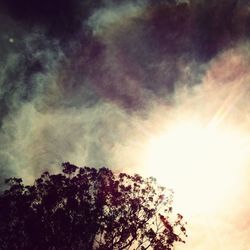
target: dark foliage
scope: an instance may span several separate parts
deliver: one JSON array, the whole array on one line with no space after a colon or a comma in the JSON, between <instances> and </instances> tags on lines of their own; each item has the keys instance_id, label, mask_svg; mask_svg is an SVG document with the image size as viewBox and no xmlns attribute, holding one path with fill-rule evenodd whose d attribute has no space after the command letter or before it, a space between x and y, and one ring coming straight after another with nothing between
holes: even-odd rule
<instances>
[{"instance_id":1,"label":"dark foliage","mask_svg":"<svg viewBox=\"0 0 250 250\"><path fill-rule=\"evenodd\" d=\"M172 249L174 242L182 242L186 232L181 215L172 216L172 193L164 188L157 186L153 178L144 179L138 175L131 176L123 173L116 175L110 170L106 168L97 169L85 167L79 168L69 163L63 163L63 173L54 175L44 172L35 182L33 186L23 186L22 179L12 178L5 181L11 186L0 197L0 243L1 249L97 249L101 250L120 249L149 249L165 250Z\"/></svg>"}]
</instances>

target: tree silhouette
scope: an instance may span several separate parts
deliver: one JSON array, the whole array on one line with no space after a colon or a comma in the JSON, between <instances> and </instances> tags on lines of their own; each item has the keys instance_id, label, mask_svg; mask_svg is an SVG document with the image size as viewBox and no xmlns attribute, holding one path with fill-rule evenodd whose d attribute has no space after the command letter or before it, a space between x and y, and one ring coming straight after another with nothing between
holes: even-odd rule
<instances>
[{"instance_id":1,"label":"tree silhouette","mask_svg":"<svg viewBox=\"0 0 250 250\"><path fill-rule=\"evenodd\" d=\"M10 178L5 181L10 187L0 197L0 243L1 249L80 249L88 250L137 249L150 249L164 250L172 249L175 242L184 242L183 238L187 235L181 214L173 215L172 208L172 192L162 187L158 187L154 178L143 178L138 175L129 175L124 173L116 174L104 167L99 169L84 167L80 168L69 163L64 163L62 173L52 175L45 171L31 186L24 186L20 178Z\"/></svg>"}]
</instances>

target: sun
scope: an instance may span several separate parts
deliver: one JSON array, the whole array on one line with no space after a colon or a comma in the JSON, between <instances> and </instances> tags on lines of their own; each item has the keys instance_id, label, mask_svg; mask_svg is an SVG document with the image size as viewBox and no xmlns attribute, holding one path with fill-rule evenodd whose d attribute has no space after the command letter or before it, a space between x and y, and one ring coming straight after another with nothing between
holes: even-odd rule
<instances>
[{"instance_id":1,"label":"sun","mask_svg":"<svg viewBox=\"0 0 250 250\"><path fill-rule=\"evenodd\" d=\"M234 196L238 191L239 184L242 178L243 171L243 167L246 162L247 155L244 149L244 137L231 128L215 128L207 126L203 126L197 122L183 122L165 130L159 134L152 137L148 144L146 152L145 163L148 174L155 176L162 185L172 188L175 193L176 205L181 209L187 213L200 213L217 211L224 204Z\"/></svg>"}]
</instances>

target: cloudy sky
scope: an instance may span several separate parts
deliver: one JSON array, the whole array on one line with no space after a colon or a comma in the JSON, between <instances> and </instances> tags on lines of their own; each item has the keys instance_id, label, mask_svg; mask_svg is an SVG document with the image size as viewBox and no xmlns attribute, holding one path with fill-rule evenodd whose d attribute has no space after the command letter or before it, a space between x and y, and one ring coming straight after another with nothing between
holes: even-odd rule
<instances>
[{"instance_id":1,"label":"cloudy sky","mask_svg":"<svg viewBox=\"0 0 250 250\"><path fill-rule=\"evenodd\" d=\"M46 0L42 1L24 0L0 0L0 160L1 182L8 176L20 176L29 183L44 170L58 171L62 162L69 161L75 164L99 167L105 165L116 171L138 172L143 175L154 175L167 186L176 188L176 199L180 201L180 208L183 215L187 214L189 237L186 245L179 249L206 250L236 249L243 250L250 249L250 221L248 217L250 210L249 190L250 100L250 3L246 0L158 0L139 0L135 1L123 0L82 1L78 0Z\"/></svg>"}]
</instances>

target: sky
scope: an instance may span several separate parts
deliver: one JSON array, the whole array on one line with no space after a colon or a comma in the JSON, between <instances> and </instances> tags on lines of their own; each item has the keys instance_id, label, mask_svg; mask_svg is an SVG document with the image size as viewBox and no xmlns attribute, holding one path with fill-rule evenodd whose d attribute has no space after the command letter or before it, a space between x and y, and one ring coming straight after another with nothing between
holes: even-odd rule
<instances>
[{"instance_id":1,"label":"sky","mask_svg":"<svg viewBox=\"0 0 250 250\"><path fill-rule=\"evenodd\" d=\"M7 176L19 176L30 183L44 171L59 172L61 162L69 161L80 166L106 166L114 170L155 176L161 183L174 189L176 205L188 222L189 237L186 244L177 249L208 250L234 249L245 250L250 249L250 203L249 199L250 167L249 151L250 147L250 2L246 0L160 0L114 1L108 0L70 0L38 1L28 0L0 0L0 185Z\"/></svg>"}]
</instances>

